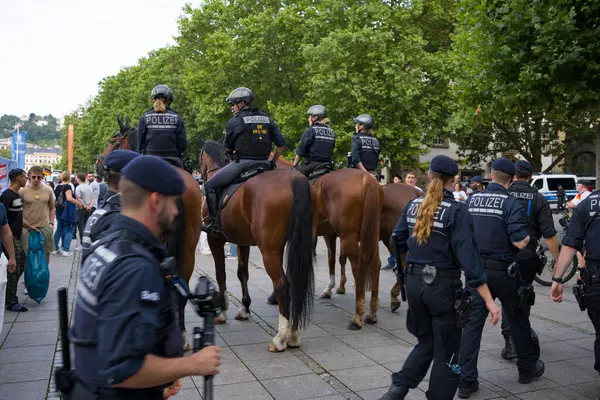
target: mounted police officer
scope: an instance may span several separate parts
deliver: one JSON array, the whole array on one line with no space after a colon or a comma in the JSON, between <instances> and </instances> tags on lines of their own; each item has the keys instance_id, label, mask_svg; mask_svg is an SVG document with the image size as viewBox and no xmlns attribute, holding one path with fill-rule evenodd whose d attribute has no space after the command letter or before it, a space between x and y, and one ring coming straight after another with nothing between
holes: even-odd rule
<instances>
[{"instance_id":1,"label":"mounted police officer","mask_svg":"<svg viewBox=\"0 0 600 400\"><path fill-rule=\"evenodd\" d=\"M595 330L596 334L594 345L594 354L595 358L594 369L600 373L600 217L600 191L595 190L585 199L578 204L574 211L565 236L562 241L562 248L554 270L550 295L553 301L561 302L563 298L563 283L562 278L567 268L571 263L576 252L586 252L586 260L585 267L580 270L580 277L573 289L576 298L582 311L586 310Z\"/></svg>"},{"instance_id":2,"label":"mounted police officer","mask_svg":"<svg viewBox=\"0 0 600 400\"><path fill-rule=\"evenodd\" d=\"M502 158L495 161L492 165L491 177L492 181L484 192L474 193L467 201L467 206L473 218L476 241L488 278L488 283L492 296L500 299L510 325L518 359L519 383L527 384L544 373L544 363L539 359L540 353L539 342L531 328L528 316L523 311L533 295L531 291L524 304L519 300L521 292L522 281L516 261L519 250L525 249L530 241L523 219L523 210L516 198L509 195L508 188L515 174L515 166L508 159ZM462 334L460 358L461 374L458 397L467 398L479 388L477 366L477 362L484 323L487 312L483 306L483 302L477 294L473 292L473 308L469 321Z\"/></svg>"},{"instance_id":3,"label":"mounted police officer","mask_svg":"<svg viewBox=\"0 0 600 400\"><path fill-rule=\"evenodd\" d=\"M167 85L159 85L154 87L151 93L151 97L153 101L153 107L144 113L139 121L138 130L138 152L142 154L154 155L165 158L169 161L181 168L185 167L183 161L187 159L187 139L183 120L179 114L170 108L173 98L173 92Z\"/></svg>"},{"instance_id":4,"label":"mounted police officer","mask_svg":"<svg viewBox=\"0 0 600 400\"><path fill-rule=\"evenodd\" d=\"M328 126L326 118L327 116L327 111L325 107L321 105L314 105L307 110L309 128L304 131L297 149L295 159L293 163L294 168L308 177L315 168L325 163L333 164L333 154L336 140L336 136L333 130ZM304 159L304 163L300 164L301 159Z\"/></svg>"},{"instance_id":5,"label":"mounted police officer","mask_svg":"<svg viewBox=\"0 0 600 400\"><path fill-rule=\"evenodd\" d=\"M466 316L469 300L462 288L461 269L465 272L467 285L479 292L485 300L486 306L492 314L491 320L494 325L498 322L500 311L492 298L486 282L486 276L475 243L472 219L465 205L454 200L452 192L453 178L458 172L458 166L450 157L439 155L432 159L428 176L431 182L428 186L426 195L413 200L406 206L392 236L392 240L399 262L402 254L406 254L407 274L406 288L408 301L407 327L410 332L418 338L418 343L405 360L402 370L392 375L392 385L389 390L380 400L402 400L411 388L416 388L426 375L433 359L427 399L452 400L459 383L458 358L461 334L461 320L466 322ZM396 272L402 287L404 278L400 262ZM457 302L460 306L455 308Z\"/></svg>"},{"instance_id":6,"label":"mounted police officer","mask_svg":"<svg viewBox=\"0 0 600 400\"><path fill-rule=\"evenodd\" d=\"M550 207L545 197L529 184L534 169L527 160L520 160L515 163L515 179L509 187L509 194L517 199L523 210L523 217L530 239L527 247L518 253L517 258L522 279L527 284L532 284L535 276L540 268L540 260L536 253L540 237L545 239L554 260L558 260L559 248L557 235ZM517 357L511 333L510 321L503 308L502 317L502 333L505 339L505 347L501 352L501 357L505 359L513 359ZM524 313L529 317L531 306L527 305L524 309Z\"/></svg>"},{"instance_id":7,"label":"mounted police officer","mask_svg":"<svg viewBox=\"0 0 600 400\"><path fill-rule=\"evenodd\" d=\"M119 191L119 182L121 175L121 170L132 160L139 156L139 153L128 150L115 150L108 154L104 162L104 172L108 187L105 203L91 215L84 229L81 241L83 249L88 248L111 226L113 222L119 215L120 210Z\"/></svg>"},{"instance_id":8,"label":"mounted police officer","mask_svg":"<svg viewBox=\"0 0 600 400\"><path fill-rule=\"evenodd\" d=\"M366 114L361 114L352 121L355 123L355 134L352 139L351 144L351 160L354 167L365 171L376 177L378 176L376 169L379 164L380 146L380 142L375 138L373 133L374 121L370 115Z\"/></svg>"},{"instance_id":9,"label":"mounted police officer","mask_svg":"<svg viewBox=\"0 0 600 400\"><path fill-rule=\"evenodd\" d=\"M213 346L187 357L182 357L183 340L174 311L174 293L161 270L161 264L168 254L156 237L171 230L177 212L176 199L184 192L184 183L179 174L169 163L155 156L139 156L123 169L119 187L121 194L121 213L114 221L103 237L84 252L88 252L80 271L75 310L75 320L70 335L75 351L75 385L69 397L73 399L151 399L162 400L165 386L188 375L210 375L218 373L220 362L220 350Z\"/></svg>"},{"instance_id":10,"label":"mounted police officer","mask_svg":"<svg viewBox=\"0 0 600 400\"><path fill-rule=\"evenodd\" d=\"M251 106L254 96L251 90L243 86L234 90L226 100L232 107L233 116L228 122L226 128L225 146L229 153L233 153L234 161L221 169L213 176L204 183L203 188L205 192L210 220L209 224L203 224L202 230L208 233L212 233L216 226L216 221L218 210L217 190L229 185L250 167L260 164L270 165L273 169L276 162L286 146L286 142L274 120L265 113ZM274 142L276 147L273 158L269 162L269 156Z\"/></svg>"}]
</instances>

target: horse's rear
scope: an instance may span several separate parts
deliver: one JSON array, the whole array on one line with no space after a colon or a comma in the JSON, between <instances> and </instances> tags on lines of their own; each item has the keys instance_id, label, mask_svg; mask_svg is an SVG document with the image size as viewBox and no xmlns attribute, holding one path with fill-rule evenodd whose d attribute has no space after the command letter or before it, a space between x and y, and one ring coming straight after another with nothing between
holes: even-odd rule
<instances>
[{"instance_id":1,"label":"horse's rear","mask_svg":"<svg viewBox=\"0 0 600 400\"><path fill-rule=\"evenodd\" d=\"M307 323L311 312L314 286L313 245L316 229L317 212L312 208L316 200L306 177L299 173L291 170L273 170L259 175L250 179L228 200L228 204L220 212L221 227L228 240L238 245L238 276L242 284L243 306L236 315L236 319L247 319L249 315L250 298L247 287L249 246L258 246L263 258L263 263L267 272L272 279L279 305L280 316L278 333L269 346L270 351L283 351L287 346L296 347L300 345L299 328ZM225 288L225 271L216 264L218 281L221 288ZM283 269L284 251L287 245L286 273Z\"/></svg>"},{"instance_id":2,"label":"horse's rear","mask_svg":"<svg viewBox=\"0 0 600 400\"><path fill-rule=\"evenodd\" d=\"M351 329L360 329L362 325L362 316L365 312L365 290L372 289L370 312L367 316L367 322L373 323L377 321L379 270L380 264L378 242L380 227L380 217L383 201L383 191L375 179L366 172L355 169L343 169L326 174L322 177L312 186L317 195L319 216L318 235L324 235L330 252L335 253L335 236L340 236L341 250L350 260L355 279L356 293L356 312L349 327ZM325 293L326 298L332 286L330 281Z\"/></svg>"}]
</instances>

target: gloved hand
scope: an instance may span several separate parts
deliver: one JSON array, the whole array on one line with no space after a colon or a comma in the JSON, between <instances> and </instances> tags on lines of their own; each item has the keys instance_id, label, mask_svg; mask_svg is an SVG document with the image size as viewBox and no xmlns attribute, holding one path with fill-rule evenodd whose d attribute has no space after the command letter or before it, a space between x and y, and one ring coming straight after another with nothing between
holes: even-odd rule
<instances>
[{"instance_id":1,"label":"gloved hand","mask_svg":"<svg viewBox=\"0 0 600 400\"><path fill-rule=\"evenodd\" d=\"M277 168L276 163L275 161L271 160L269 161L270 165L270 169L272 170Z\"/></svg>"}]
</instances>

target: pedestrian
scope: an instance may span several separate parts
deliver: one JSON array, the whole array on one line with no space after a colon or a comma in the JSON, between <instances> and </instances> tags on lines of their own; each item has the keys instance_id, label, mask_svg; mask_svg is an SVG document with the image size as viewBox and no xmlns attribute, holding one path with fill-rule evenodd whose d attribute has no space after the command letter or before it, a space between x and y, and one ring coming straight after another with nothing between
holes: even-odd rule
<instances>
[{"instance_id":1,"label":"pedestrian","mask_svg":"<svg viewBox=\"0 0 600 400\"><path fill-rule=\"evenodd\" d=\"M492 298L486 282L486 276L475 243L472 219L464 203L455 201L452 193L453 177L458 171L458 166L450 157L439 155L432 159L428 176L430 180L426 195L412 200L405 208L392 236L395 240L396 254L406 254L407 271L406 286L408 304L407 329L418 338L418 343L405 360L402 370L392 375L392 385L389 390L380 400L403 400L410 389L416 388L424 378L433 362L426 395L427 399L452 400L459 384L459 374L457 360L460 348L461 333L455 301L467 301L462 288L461 269L465 272L466 284L477 291L485 301L485 305L491 313L491 321L494 325L499 321L500 310ZM403 271L400 263L396 271ZM401 275L399 284L403 284Z\"/></svg>"},{"instance_id":2,"label":"pedestrian","mask_svg":"<svg viewBox=\"0 0 600 400\"><path fill-rule=\"evenodd\" d=\"M469 190L470 188L471 193L469 193L469 195L474 193L483 191L484 190L483 185L483 180L481 176L477 175L478 176L474 176L471 180Z\"/></svg>"},{"instance_id":3,"label":"pedestrian","mask_svg":"<svg viewBox=\"0 0 600 400\"><path fill-rule=\"evenodd\" d=\"M523 218L523 209L514 197L509 195L508 188L515 174L515 166L507 158L501 158L493 162L490 176L492 181L485 191L473 194L468 201L468 208L473 218L476 242L488 277L488 283L492 296L499 299L511 328L511 333L514 340L517 355L518 383L527 384L543 375L545 369L544 364L540 359L539 341L532 334L530 322L518 298L518 290L521 285L519 269L516 263L517 253L528 245L529 238ZM458 394L459 398L467 398L479 388L477 364L484 322L487 315L483 300L473 292L473 308L467 325L462 333L460 360L461 374Z\"/></svg>"},{"instance_id":4,"label":"pedestrian","mask_svg":"<svg viewBox=\"0 0 600 400\"><path fill-rule=\"evenodd\" d=\"M9 186L0 196L0 202L6 211L8 223L12 236L15 267L14 270L8 272L5 302L5 306L8 311L19 312L29 311L26 307L20 304L17 293L19 279L25 271L25 254L22 247L21 238L23 227L23 201L18 191L25 186L27 181L26 172L22 169L16 168L9 171ZM9 262L9 268L11 258L7 243L8 239L6 233L4 233L5 226L2 226L4 247L7 251L6 257Z\"/></svg>"},{"instance_id":5,"label":"pedestrian","mask_svg":"<svg viewBox=\"0 0 600 400\"><path fill-rule=\"evenodd\" d=\"M83 203L75 198L73 186L70 182L70 174L65 171L60 174L61 184L57 185L54 192L57 203L56 205L57 213L56 211L57 228L54 234L54 246L53 255L60 253L65 257L71 256L70 248L73 236L73 232L76 226L78 219L77 209L83 207Z\"/></svg>"},{"instance_id":6,"label":"pedestrian","mask_svg":"<svg viewBox=\"0 0 600 400\"><path fill-rule=\"evenodd\" d=\"M95 178L99 186L98 197L98 208L102 206L106 198L106 195L108 191L108 186L107 184L103 182L103 177L98 175Z\"/></svg>"},{"instance_id":7,"label":"pedestrian","mask_svg":"<svg viewBox=\"0 0 600 400\"><path fill-rule=\"evenodd\" d=\"M80 239L80 243L75 250L78 251L82 249L83 232L86 224L91 214L94 203L94 197L92 189L86 180L86 176L82 173L78 173L77 176L78 185L75 190L76 198L83 204L79 209L78 207L79 220L77 224L78 231Z\"/></svg>"},{"instance_id":8,"label":"pedestrian","mask_svg":"<svg viewBox=\"0 0 600 400\"><path fill-rule=\"evenodd\" d=\"M403 183L402 176L399 174L395 174L393 179L393 183Z\"/></svg>"},{"instance_id":9,"label":"pedestrian","mask_svg":"<svg viewBox=\"0 0 600 400\"><path fill-rule=\"evenodd\" d=\"M160 265L169 255L157 237L172 230L178 210L177 199L185 190L184 182L175 168L161 158L153 156L139 156L121 170L122 176L119 185L121 211L102 238L83 251L86 256L80 270L76 299L74 323L70 331L75 355L74 384L70 398L79 399L94 398L163 400L165 387L177 386L177 380L192 375L218 375L220 362L220 348L211 346L183 358L183 337L176 320L174 291L168 285Z\"/></svg>"},{"instance_id":10,"label":"pedestrian","mask_svg":"<svg viewBox=\"0 0 600 400\"><path fill-rule=\"evenodd\" d=\"M99 193L100 187L93 172L88 172L87 175L86 180L87 178L87 183L91 189L92 190L93 198L93 204L91 209L91 213L93 213L98 207Z\"/></svg>"},{"instance_id":11,"label":"pedestrian","mask_svg":"<svg viewBox=\"0 0 600 400\"><path fill-rule=\"evenodd\" d=\"M50 187L41 183L44 178L43 168L37 166L32 166L28 172L29 184L18 191L23 200L23 228L21 238L23 249L27 256L29 241L29 236L31 231L38 231L42 233L44 240L44 246L48 265L50 262L50 254L53 250L54 245L53 240L53 236L55 216L55 196Z\"/></svg>"}]
</instances>

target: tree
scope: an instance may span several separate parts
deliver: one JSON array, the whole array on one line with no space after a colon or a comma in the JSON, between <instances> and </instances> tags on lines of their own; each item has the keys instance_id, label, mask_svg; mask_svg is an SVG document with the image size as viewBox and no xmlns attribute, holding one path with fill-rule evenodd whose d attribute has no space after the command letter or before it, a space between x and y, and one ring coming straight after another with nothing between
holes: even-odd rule
<instances>
[{"instance_id":1,"label":"tree","mask_svg":"<svg viewBox=\"0 0 600 400\"><path fill-rule=\"evenodd\" d=\"M462 0L459 4L454 57L456 75L453 93L457 99L452 122L453 138L468 156L470 161L476 162L498 153L517 152L530 161L536 170L541 170L541 156L562 151L557 139L559 130L571 135L589 134L590 123L595 122L600 98L599 43L597 39L599 34L600 4L595 2L579 3L565 0L529 2L514 0L475 2Z\"/></svg>"},{"instance_id":2,"label":"tree","mask_svg":"<svg viewBox=\"0 0 600 400\"><path fill-rule=\"evenodd\" d=\"M12 150L10 149L0 149L0 157L3 157L10 160L11 158L12 160Z\"/></svg>"}]
</instances>

